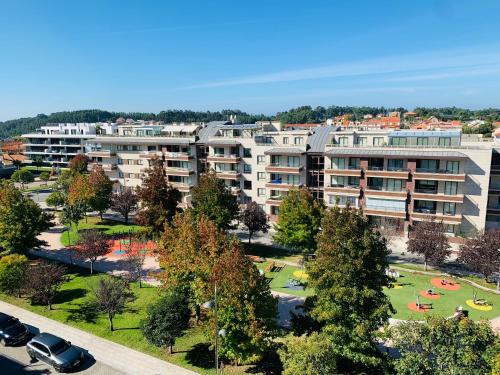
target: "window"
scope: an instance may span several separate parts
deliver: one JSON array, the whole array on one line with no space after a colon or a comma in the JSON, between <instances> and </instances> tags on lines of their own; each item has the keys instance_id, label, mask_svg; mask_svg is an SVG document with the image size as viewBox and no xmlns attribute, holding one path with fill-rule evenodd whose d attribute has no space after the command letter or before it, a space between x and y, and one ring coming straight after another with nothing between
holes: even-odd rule
<instances>
[{"instance_id":1,"label":"window","mask_svg":"<svg viewBox=\"0 0 500 375\"><path fill-rule=\"evenodd\" d=\"M456 214L456 203L446 202L444 202L443 205L443 214L446 215L450 215L452 216Z\"/></svg>"},{"instance_id":2,"label":"window","mask_svg":"<svg viewBox=\"0 0 500 375\"><path fill-rule=\"evenodd\" d=\"M265 205L263 204L258 204L258 207L264 211L265 211Z\"/></svg>"},{"instance_id":3,"label":"window","mask_svg":"<svg viewBox=\"0 0 500 375\"><path fill-rule=\"evenodd\" d=\"M426 137L417 137L417 145L420 146L428 146L428 138Z\"/></svg>"},{"instance_id":4,"label":"window","mask_svg":"<svg viewBox=\"0 0 500 375\"><path fill-rule=\"evenodd\" d=\"M123 163L123 159L119 158L117 158L117 163L118 165L122 165Z\"/></svg>"},{"instance_id":5,"label":"window","mask_svg":"<svg viewBox=\"0 0 500 375\"><path fill-rule=\"evenodd\" d=\"M431 214L435 214L436 212L436 202L434 201L419 200L415 200L414 203L414 212L417 212Z\"/></svg>"},{"instance_id":6,"label":"window","mask_svg":"<svg viewBox=\"0 0 500 375\"><path fill-rule=\"evenodd\" d=\"M445 224L443 225L444 229L444 232L450 234L455 234L456 232L456 225L452 224Z\"/></svg>"},{"instance_id":7,"label":"window","mask_svg":"<svg viewBox=\"0 0 500 375\"><path fill-rule=\"evenodd\" d=\"M360 169L360 158L349 158L349 169Z\"/></svg>"},{"instance_id":8,"label":"window","mask_svg":"<svg viewBox=\"0 0 500 375\"><path fill-rule=\"evenodd\" d=\"M298 167L299 165L299 157L297 156L288 156L288 161L287 159L288 165L288 167Z\"/></svg>"},{"instance_id":9,"label":"window","mask_svg":"<svg viewBox=\"0 0 500 375\"><path fill-rule=\"evenodd\" d=\"M373 146L379 146L383 145L384 141L384 138L382 137L373 137Z\"/></svg>"},{"instance_id":10,"label":"window","mask_svg":"<svg viewBox=\"0 0 500 375\"><path fill-rule=\"evenodd\" d=\"M334 169L346 169L346 159L344 158L332 158L331 161L331 168Z\"/></svg>"},{"instance_id":11,"label":"window","mask_svg":"<svg viewBox=\"0 0 500 375\"><path fill-rule=\"evenodd\" d=\"M251 149L249 148L244 148L243 151L243 157L246 158L250 158L252 156L251 153Z\"/></svg>"},{"instance_id":12,"label":"window","mask_svg":"<svg viewBox=\"0 0 500 375\"><path fill-rule=\"evenodd\" d=\"M252 188L252 181L245 180L244 183L244 189L247 190L251 190Z\"/></svg>"},{"instance_id":13,"label":"window","mask_svg":"<svg viewBox=\"0 0 500 375\"><path fill-rule=\"evenodd\" d=\"M445 181L445 185L444 194L449 195L456 195L458 190L458 183L456 182Z\"/></svg>"},{"instance_id":14,"label":"window","mask_svg":"<svg viewBox=\"0 0 500 375\"><path fill-rule=\"evenodd\" d=\"M265 164L265 156L263 155L258 155L257 158L257 164L261 165L264 164Z\"/></svg>"},{"instance_id":15,"label":"window","mask_svg":"<svg viewBox=\"0 0 500 375\"><path fill-rule=\"evenodd\" d=\"M459 161L447 161L446 164L446 173L454 174L458 174L459 172Z\"/></svg>"},{"instance_id":16,"label":"window","mask_svg":"<svg viewBox=\"0 0 500 375\"><path fill-rule=\"evenodd\" d=\"M252 171L251 165L247 164L244 164L244 168L243 173L246 174L250 174Z\"/></svg>"},{"instance_id":17,"label":"window","mask_svg":"<svg viewBox=\"0 0 500 375\"><path fill-rule=\"evenodd\" d=\"M266 192L264 188L258 188L257 191L257 196L265 196Z\"/></svg>"},{"instance_id":18,"label":"window","mask_svg":"<svg viewBox=\"0 0 500 375\"><path fill-rule=\"evenodd\" d=\"M157 149L157 147L155 146L148 146L148 151L156 151Z\"/></svg>"},{"instance_id":19,"label":"window","mask_svg":"<svg viewBox=\"0 0 500 375\"><path fill-rule=\"evenodd\" d=\"M257 180L265 180L266 176L265 172L258 172L257 175Z\"/></svg>"},{"instance_id":20,"label":"window","mask_svg":"<svg viewBox=\"0 0 500 375\"><path fill-rule=\"evenodd\" d=\"M215 147L214 150L214 155L222 155L223 157L224 153L224 148L220 147Z\"/></svg>"},{"instance_id":21,"label":"window","mask_svg":"<svg viewBox=\"0 0 500 375\"><path fill-rule=\"evenodd\" d=\"M360 182L360 178L359 177L349 176L348 181L348 185L351 186L355 187L359 187Z\"/></svg>"},{"instance_id":22,"label":"window","mask_svg":"<svg viewBox=\"0 0 500 375\"><path fill-rule=\"evenodd\" d=\"M451 145L451 138L449 137L440 137L438 142L439 146L446 147Z\"/></svg>"},{"instance_id":23,"label":"window","mask_svg":"<svg viewBox=\"0 0 500 375\"><path fill-rule=\"evenodd\" d=\"M404 137L392 137L391 140L391 144L397 146L405 146L406 144L406 138Z\"/></svg>"},{"instance_id":24,"label":"window","mask_svg":"<svg viewBox=\"0 0 500 375\"><path fill-rule=\"evenodd\" d=\"M390 191L403 191L404 181L400 179L387 179L387 190Z\"/></svg>"},{"instance_id":25,"label":"window","mask_svg":"<svg viewBox=\"0 0 500 375\"><path fill-rule=\"evenodd\" d=\"M294 137L294 144L297 145L302 145L303 143L303 138L301 137Z\"/></svg>"},{"instance_id":26,"label":"window","mask_svg":"<svg viewBox=\"0 0 500 375\"><path fill-rule=\"evenodd\" d=\"M348 204L348 202L350 206L355 207L357 206L357 201L356 197L350 196L342 196L330 195L329 198L329 204L332 204L344 206Z\"/></svg>"},{"instance_id":27,"label":"window","mask_svg":"<svg viewBox=\"0 0 500 375\"><path fill-rule=\"evenodd\" d=\"M420 159L422 160L417 160L417 171L428 172L435 172L438 168L438 160L426 159Z\"/></svg>"},{"instance_id":28,"label":"window","mask_svg":"<svg viewBox=\"0 0 500 375\"><path fill-rule=\"evenodd\" d=\"M364 146L368 145L367 144L367 137L358 137L357 140L357 145Z\"/></svg>"},{"instance_id":29,"label":"window","mask_svg":"<svg viewBox=\"0 0 500 375\"><path fill-rule=\"evenodd\" d=\"M382 199L367 197L366 200L366 209L372 209L388 211L392 211L405 212L406 210L406 202L400 200Z\"/></svg>"},{"instance_id":30,"label":"window","mask_svg":"<svg viewBox=\"0 0 500 375\"><path fill-rule=\"evenodd\" d=\"M348 144L348 137L339 137L338 140L338 144L342 146L347 146Z\"/></svg>"},{"instance_id":31,"label":"window","mask_svg":"<svg viewBox=\"0 0 500 375\"><path fill-rule=\"evenodd\" d=\"M403 169L403 165L404 163L402 159L388 159L387 168L390 171L402 171Z\"/></svg>"},{"instance_id":32,"label":"window","mask_svg":"<svg viewBox=\"0 0 500 375\"><path fill-rule=\"evenodd\" d=\"M124 178L124 173L120 171L118 173L119 178Z\"/></svg>"},{"instance_id":33,"label":"window","mask_svg":"<svg viewBox=\"0 0 500 375\"><path fill-rule=\"evenodd\" d=\"M437 193L438 185L437 181L431 180L416 180L415 185L415 191L419 193L435 194Z\"/></svg>"},{"instance_id":34,"label":"window","mask_svg":"<svg viewBox=\"0 0 500 375\"><path fill-rule=\"evenodd\" d=\"M289 138L287 137L283 137L283 144L289 144Z\"/></svg>"},{"instance_id":35,"label":"window","mask_svg":"<svg viewBox=\"0 0 500 375\"><path fill-rule=\"evenodd\" d=\"M383 178L375 177L369 177L368 180L368 185L369 189L374 190L382 190L383 188Z\"/></svg>"},{"instance_id":36,"label":"window","mask_svg":"<svg viewBox=\"0 0 500 375\"><path fill-rule=\"evenodd\" d=\"M287 184L296 186L300 184L300 176L296 175L286 175L286 177L284 177L284 183L288 183Z\"/></svg>"}]
</instances>

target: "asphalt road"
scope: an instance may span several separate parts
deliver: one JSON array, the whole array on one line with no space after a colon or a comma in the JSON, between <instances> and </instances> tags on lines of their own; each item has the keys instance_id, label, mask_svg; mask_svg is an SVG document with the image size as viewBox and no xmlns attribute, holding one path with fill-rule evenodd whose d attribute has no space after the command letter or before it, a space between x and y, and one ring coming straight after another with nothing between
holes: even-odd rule
<instances>
[{"instance_id":1,"label":"asphalt road","mask_svg":"<svg viewBox=\"0 0 500 375\"><path fill-rule=\"evenodd\" d=\"M57 372L51 367L40 361L34 363L30 363L30 359L26 351L25 345L17 345L19 346L7 347L0 346L0 374L5 375L42 375L57 374ZM90 375L123 375L123 373L116 370L99 362L96 362L92 357L87 356L84 363L72 372L73 374Z\"/></svg>"}]
</instances>

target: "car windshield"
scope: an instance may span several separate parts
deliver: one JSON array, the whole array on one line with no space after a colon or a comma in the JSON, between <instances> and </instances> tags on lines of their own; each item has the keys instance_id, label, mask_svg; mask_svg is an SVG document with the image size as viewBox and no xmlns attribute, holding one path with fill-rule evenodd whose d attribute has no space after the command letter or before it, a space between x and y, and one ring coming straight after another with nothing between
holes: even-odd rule
<instances>
[{"instance_id":1,"label":"car windshield","mask_svg":"<svg viewBox=\"0 0 500 375\"><path fill-rule=\"evenodd\" d=\"M50 347L50 349L51 353L56 354L62 353L63 352L67 350L70 346L66 341L62 340Z\"/></svg>"},{"instance_id":2,"label":"car windshield","mask_svg":"<svg viewBox=\"0 0 500 375\"><path fill-rule=\"evenodd\" d=\"M8 329L18 324L19 322L20 321L16 318L15 318L12 317L5 320L0 323L0 328L3 329Z\"/></svg>"}]
</instances>

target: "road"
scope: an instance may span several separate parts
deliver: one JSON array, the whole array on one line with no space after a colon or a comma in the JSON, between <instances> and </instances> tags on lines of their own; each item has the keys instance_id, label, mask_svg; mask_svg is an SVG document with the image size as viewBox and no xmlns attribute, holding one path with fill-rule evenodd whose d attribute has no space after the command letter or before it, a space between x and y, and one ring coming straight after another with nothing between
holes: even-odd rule
<instances>
[{"instance_id":1,"label":"road","mask_svg":"<svg viewBox=\"0 0 500 375\"><path fill-rule=\"evenodd\" d=\"M40 361L31 363L24 344L12 347L4 347L0 346L0 374L19 375L43 375L56 374L56 371L51 367ZM85 362L72 373L84 375L122 375L125 374L101 363L96 361L90 357L86 357Z\"/></svg>"}]
</instances>

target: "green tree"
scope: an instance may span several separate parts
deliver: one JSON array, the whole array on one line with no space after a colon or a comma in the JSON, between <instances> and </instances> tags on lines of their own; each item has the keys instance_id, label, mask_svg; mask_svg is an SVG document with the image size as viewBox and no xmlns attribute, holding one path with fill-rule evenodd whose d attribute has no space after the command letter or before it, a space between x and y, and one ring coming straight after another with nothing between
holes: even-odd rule
<instances>
[{"instance_id":1,"label":"green tree","mask_svg":"<svg viewBox=\"0 0 500 375\"><path fill-rule=\"evenodd\" d=\"M32 173L29 170L25 169L21 169L16 171L12 174L11 179L14 182L20 183L21 184L21 188L24 189L24 185L30 183L34 181L34 177Z\"/></svg>"},{"instance_id":2,"label":"green tree","mask_svg":"<svg viewBox=\"0 0 500 375\"><path fill-rule=\"evenodd\" d=\"M65 205L65 198L62 192L58 191L52 191L54 192L50 193L46 200L46 204L51 207L53 207L56 209L61 206Z\"/></svg>"},{"instance_id":3,"label":"green tree","mask_svg":"<svg viewBox=\"0 0 500 375\"><path fill-rule=\"evenodd\" d=\"M286 340L284 347L279 350L279 355L284 367L283 375L329 375L337 373L337 357L330 341L325 336L315 332L309 336L292 337Z\"/></svg>"},{"instance_id":4,"label":"green tree","mask_svg":"<svg viewBox=\"0 0 500 375\"><path fill-rule=\"evenodd\" d=\"M34 159L33 160L33 165L35 165L37 169L37 171L39 171L39 167L43 165L43 159L39 154L37 157L36 155Z\"/></svg>"},{"instance_id":5,"label":"green tree","mask_svg":"<svg viewBox=\"0 0 500 375\"><path fill-rule=\"evenodd\" d=\"M15 294L19 297L21 297L21 291L24 284L27 271L29 266L29 262L25 255L13 254L0 257L0 290L8 294L13 295Z\"/></svg>"},{"instance_id":6,"label":"green tree","mask_svg":"<svg viewBox=\"0 0 500 375\"><path fill-rule=\"evenodd\" d=\"M111 206L111 196L113 187L113 183L105 173L102 167L96 164L92 170L89 176L88 181L90 188L92 192L92 195L89 201L90 208L98 212L102 221L103 213Z\"/></svg>"},{"instance_id":7,"label":"green tree","mask_svg":"<svg viewBox=\"0 0 500 375\"><path fill-rule=\"evenodd\" d=\"M427 318L427 323L415 322L406 322L390 328L390 336L393 344L402 356L394 361L396 373L400 375L424 375L428 374L445 375L461 374L466 375L484 374L491 373L492 358L495 354L487 350L495 345L495 336L489 324L484 322L474 322L466 318L460 319L446 319L437 317Z\"/></svg>"},{"instance_id":8,"label":"green tree","mask_svg":"<svg viewBox=\"0 0 500 375\"><path fill-rule=\"evenodd\" d=\"M83 154L78 154L71 159L69 163L69 167L72 173L77 174L83 174L87 172L88 165L89 161L88 157Z\"/></svg>"},{"instance_id":9,"label":"green tree","mask_svg":"<svg viewBox=\"0 0 500 375\"><path fill-rule=\"evenodd\" d=\"M258 204L254 202L250 202L241 214L240 219L247 229L249 233L248 242L250 245L252 236L257 232L267 233L269 227L267 215L264 211Z\"/></svg>"},{"instance_id":10,"label":"green tree","mask_svg":"<svg viewBox=\"0 0 500 375\"><path fill-rule=\"evenodd\" d=\"M45 171L41 173L40 173L39 177L41 181L45 182L45 184L46 186L49 180L50 180L50 176L49 172Z\"/></svg>"},{"instance_id":11,"label":"green tree","mask_svg":"<svg viewBox=\"0 0 500 375\"><path fill-rule=\"evenodd\" d=\"M178 210L178 204L181 199L181 195L179 191L168 184L165 171L162 160L154 160L152 168L148 169L147 174L141 186L137 187L137 195L140 202L140 209L136 216L136 221L140 224L149 227L155 233L159 233L163 230L165 223L170 222Z\"/></svg>"},{"instance_id":12,"label":"green tree","mask_svg":"<svg viewBox=\"0 0 500 375\"><path fill-rule=\"evenodd\" d=\"M78 224L80 220L84 218L84 208L81 204L77 203L73 205L67 204L63 209L60 216L60 220L63 225L67 225L69 227L68 232L68 241L71 246L71 241L70 234L73 224L75 224L76 231L78 232Z\"/></svg>"},{"instance_id":13,"label":"green tree","mask_svg":"<svg viewBox=\"0 0 500 375\"><path fill-rule=\"evenodd\" d=\"M84 215L90 209L91 201L94 196L94 192L89 182L89 175L77 174L72 177L68 193L68 200L69 204L74 205L78 204L82 208L84 209Z\"/></svg>"},{"instance_id":14,"label":"green tree","mask_svg":"<svg viewBox=\"0 0 500 375\"><path fill-rule=\"evenodd\" d=\"M311 280L309 284L316 292L316 301L311 313L318 322L324 324L322 331L331 341L336 354L353 365L367 368L381 366L382 362L375 345L374 336L379 327L386 323L390 313L394 311L387 296L383 293L383 287L389 286L390 281L384 272L388 266L387 258L389 254L385 240L376 232L372 231L367 220L360 211L347 206L346 208L335 207L326 211L321 222L321 231L318 235L318 247L315 260L306 266Z\"/></svg>"},{"instance_id":15,"label":"green tree","mask_svg":"<svg viewBox=\"0 0 500 375\"><path fill-rule=\"evenodd\" d=\"M275 226L276 232L274 238L276 242L284 246L297 250L311 252L315 251L316 247L316 242L315 238L319 231L323 209L322 204L315 199L307 189L290 190L290 191L281 204L279 210L278 222Z\"/></svg>"},{"instance_id":16,"label":"green tree","mask_svg":"<svg viewBox=\"0 0 500 375\"><path fill-rule=\"evenodd\" d=\"M233 220L237 219L239 212L238 206L236 198L225 184L223 180L218 179L215 172L211 171L201 176L198 185L193 188L192 193L192 201L193 211L196 217L204 216L215 223L221 229L226 230L230 228Z\"/></svg>"},{"instance_id":17,"label":"green tree","mask_svg":"<svg viewBox=\"0 0 500 375\"><path fill-rule=\"evenodd\" d=\"M7 181L2 181L0 184L0 254L17 253L25 252L32 248L45 244L45 242L38 239L38 235L52 226L52 215L43 211L36 202L25 196L12 184Z\"/></svg>"},{"instance_id":18,"label":"green tree","mask_svg":"<svg viewBox=\"0 0 500 375\"><path fill-rule=\"evenodd\" d=\"M186 297L178 292L171 292L157 300L154 304L148 307L146 319L141 322L141 328L147 341L156 346L163 348L168 348L170 354L172 354L174 345L177 338L181 336L188 327L190 316L190 311Z\"/></svg>"},{"instance_id":19,"label":"green tree","mask_svg":"<svg viewBox=\"0 0 500 375\"><path fill-rule=\"evenodd\" d=\"M438 265L444 262L448 258L451 253L451 248L448 241L448 238L444 232L444 224L433 220L429 221L418 222L412 229L409 234L409 239L407 242L407 248L409 252L423 256L425 270L427 270L428 263Z\"/></svg>"}]
</instances>

